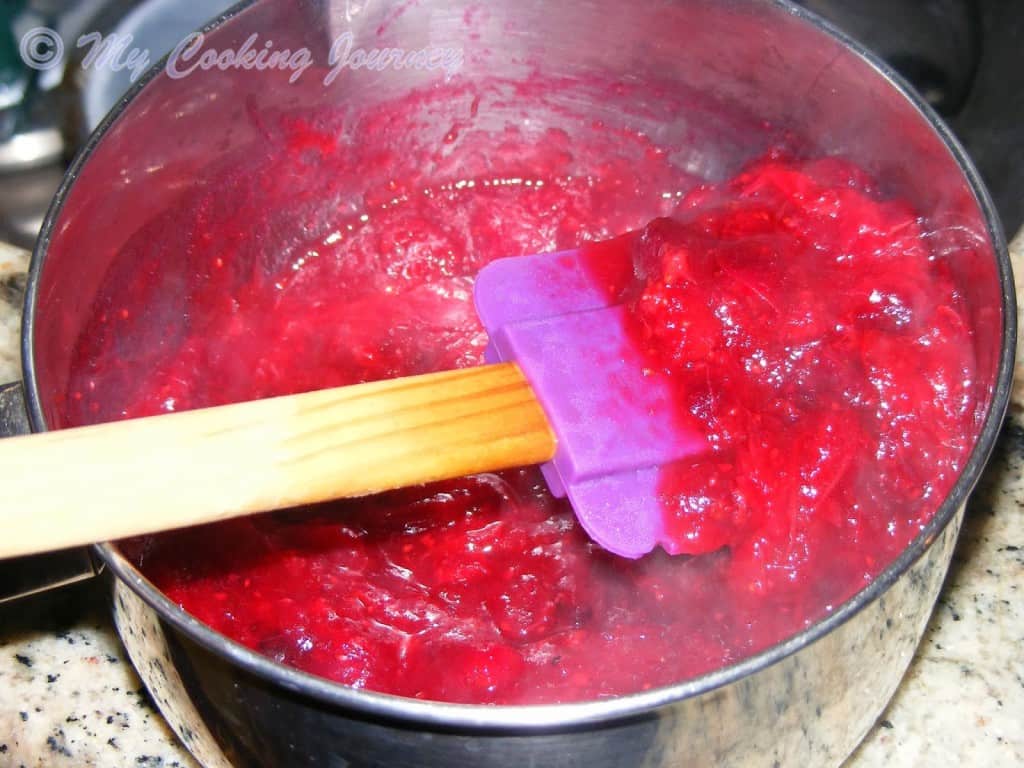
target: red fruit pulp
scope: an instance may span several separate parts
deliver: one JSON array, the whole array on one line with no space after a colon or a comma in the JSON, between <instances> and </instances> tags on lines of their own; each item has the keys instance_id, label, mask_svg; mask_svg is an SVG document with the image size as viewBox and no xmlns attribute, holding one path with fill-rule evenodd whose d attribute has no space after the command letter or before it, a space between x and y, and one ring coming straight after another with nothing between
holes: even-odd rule
<instances>
[{"instance_id":1,"label":"red fruit pulp","mask_svg":"<svg viewBox=\"0 0 1024 768\"><path fill-rule=\"evenodd\" d=\"M971 337L951 275L927 248L921 225L905 203L876 200L870 178L838 159L797 163L776 155L754 164L728 183L694 189L671 217L655 220L638 233L584 248L611 301L628 301L631 337L649 370L663 373L674 389L675 418L681 427L707 434L710 450L705 456L662 468L660 487L673 552L697 555L729 547L733 567L749 574L751 588L763 589L768 579L819 569L836 556L860 560L869 573L877 553L848 548L849 542L886 533L907 541L920 527L954 479L972 440L975 376Z\"/></svg>"},{"instance_id":2,"label":"red fruit pulp","mask_svg":"<svg viewBox=\"0 0 1024 768\"><path fill-rule=\"evenodd\" d=\"M466 123L456 125L464 159L455 164L446 138L404 155L380 138L408 123L416 105L385 105L344 131L329 119L282 118L268 129L268 149L140 231L115 262L79 343L64 411L66 425L137 416L481 363L485 338L471 303L473 276L491 258L569 248L634 229L660 214L629 250L630 276L613 287L631 302L636 333L651 367L666 371L676 384L676 419L694 421L707 431L714 450L694 463L667 468L661 477L668 521L686 557L658 552L632 563L600 551L582 534L565 502L553 500L533 467L153 537L125 544L143 572L184 609L231 638L282 662L357 687L424 699L511 704L570 701L637 692L704 673L763 649L813 622L869 582L919 531L952 483L972 441L974 400L970 337L951 279L927 247L912 211L898 201L882 202L867 178L842 162L763 161L723 185L700 187L671 165L668 153L640 135L600 130L576 142L558 131L507 130L501 141L472 126L480 97L466 92Z\"/></svg>"}]
</instances>

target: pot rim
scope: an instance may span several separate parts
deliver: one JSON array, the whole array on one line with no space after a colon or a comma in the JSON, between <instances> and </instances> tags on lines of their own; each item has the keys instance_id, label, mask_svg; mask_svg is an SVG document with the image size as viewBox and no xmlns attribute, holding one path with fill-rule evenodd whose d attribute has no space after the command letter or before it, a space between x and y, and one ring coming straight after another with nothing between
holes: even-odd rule
<instances>
[{"instance_id":1,"label":"pot rim","mask_svg":"<svg viewBox=\"0 0 1024 768\"><path fill-rule=\"evenodd\" d=\"M435 728L507 733L564 730L600 722L648 716L660 707L715 691L778 663L834 631L888 591L927 550L956 515L977 482L999 436L1011 393L1016 342L1016 295L1006 241L995 208L979 174L961 144L928 104L896 73L873 53L814 13L788 0L751 0L779 8L834 39L865 62L914 107L922 119L931 126L956 161L983 214L997 264L1001 288L1002 342L994 389L978 439L958 479L932 519L895 560L868 585L828 615L802 631L742 661L689 680L645 692L610 699L547 705L478 705L419 700L357 689L306 673L271 660L211 629L171 601L130 563L112 543L96 544L95 550L112 572L168 623L204 647L250 673L290 691L367 716L427 725ZM128 109L137 95L165 69L166 56L141 77L98 127L70 167L47 213L30 264L21 341L26 400L32 431L46 431L34 363L33 338L41 271L54 229L79 174L109 130ZM243 0L202 28L206 34L263 0Z\"/></svg>"}]
</instances>

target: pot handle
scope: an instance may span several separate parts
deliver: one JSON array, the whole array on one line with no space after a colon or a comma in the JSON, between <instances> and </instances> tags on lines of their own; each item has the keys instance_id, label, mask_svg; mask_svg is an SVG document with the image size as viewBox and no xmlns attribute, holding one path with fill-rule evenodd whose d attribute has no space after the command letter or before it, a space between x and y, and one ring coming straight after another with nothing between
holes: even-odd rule
<instances>
[{"instance_id":1,"label":"pot handle","mask_svg":"<svg viewBox=\"0 0 1024 768\"><path fill-rule=\"evenodd\" d=\"M0 604L5 602L87 579L100 572L88 548L78 547L44 555L0 560ZM22 384L19 382L0 386L0 438L26 434L30 432L30 427Z\"/></svg>"}]
</instances>

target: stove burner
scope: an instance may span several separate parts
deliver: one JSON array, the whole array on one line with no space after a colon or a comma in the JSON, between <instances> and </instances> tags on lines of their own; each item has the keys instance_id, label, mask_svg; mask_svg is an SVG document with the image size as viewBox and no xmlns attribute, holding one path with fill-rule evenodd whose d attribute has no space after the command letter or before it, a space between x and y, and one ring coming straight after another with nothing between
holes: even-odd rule
<instances>
[{"instance_id":1,"label":"stove burner","mask_svg":"<svg viewBox=\"0 0 1024 768\"><path fill-rule=\"evenodd\" d=\"M881 56L916 88L942 116L953 116L964 106L978 67L980 55L980 18L978 4L969 0L831 0L800 0L801 4L825 18Z\"/></svg>"}]
</instances>

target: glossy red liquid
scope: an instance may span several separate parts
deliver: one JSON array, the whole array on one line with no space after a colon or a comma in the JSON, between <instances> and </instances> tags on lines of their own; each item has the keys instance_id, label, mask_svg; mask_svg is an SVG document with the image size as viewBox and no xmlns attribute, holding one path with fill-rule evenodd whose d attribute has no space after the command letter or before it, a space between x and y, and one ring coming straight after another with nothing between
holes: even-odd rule
<instances>
[{"instance_id":1,"label":"glossy red liquid","mask_svg":"<svg viewBox=\"0 0 1024 768\"><path fill-rule=\"evenodd\" d=\"M917 531L951 483L972 440L975 377L971 338L950 273L932 255L912 210L898 201L879 202L866 175L837 159L797 164L776 156L755 164L727 184L693 190L670 218L656 220L635 235L588 247L592 272L602 280L612 301L626 300L631 308L632 336L649 369L666 374L674 389L677 422L708 435L712 451L701 458L664 468L660 485L675 551L694 555L730 548L733 567L747 572L754 590L777 578L803 579L809 570L820 573L836 558L849 559L842 567L874 571L878 561L870 543L889 535L905 541Z\"/></svg>"},{"instance_id":2,"label":"glossy red liquid","mask_svg":"<svg viewBox=\"0 0 1024 768\"><path fill-rule=\"evenodd\" d=\"M403 120L389 109L369 117L343 145L336 126L282 119L258 173L231 176L141 232L110 270L111 290L99 298L81 341L65 407L68 424L142 415L480 363L485 339L471 308L472 281L481 264L499 256L567 248L639 227L654 215L676 214L645 229L626 277L608 288L629 298L650 365L668 371L678 386L676 419L697 420L715 445L708 458L663 472L667 517L689 557L655 553L634 563L597 551L531 468L155 537L126 546L145 573L174 600L217 630L274 659L348 684L405 696L473 703L540 703L619 695L673 683L738 660L805 627L865 585L921 528L953 481L972 439L973 388L969 333L944 265L930 254L912 212L898 202L879 202L867 179L844 164L768 162L719 187L695 189L644 136L602 134L582 143L553 130L537 136L508 131L499 154L482 156L476 168L448 166L445 141L408 159L375 139ZM344 179L366 179L368 191L352 203ZM452 140L472 148L475 132L454 123ZM279 168L305 168L282 187ZM177 271L162 266L172 249L183 262Z\"/></svg>"}]
</instances>

